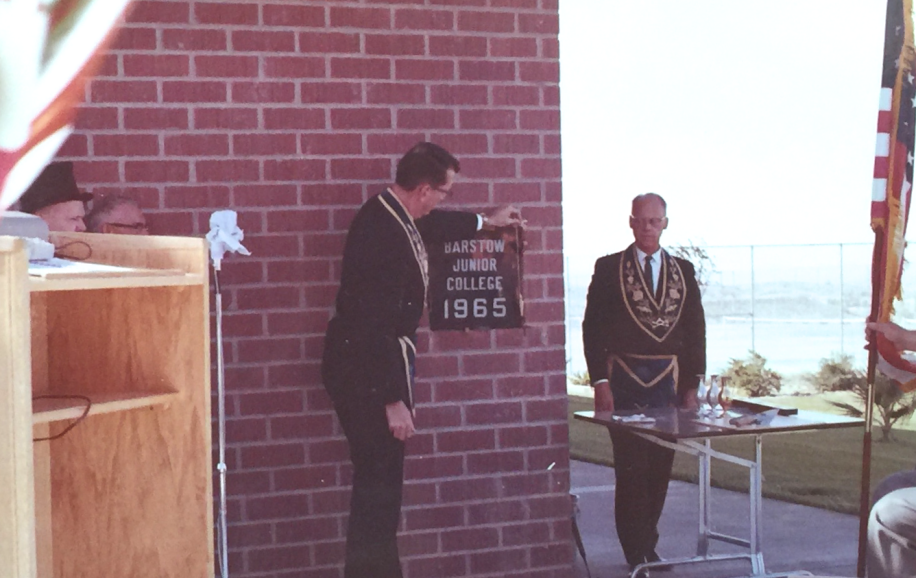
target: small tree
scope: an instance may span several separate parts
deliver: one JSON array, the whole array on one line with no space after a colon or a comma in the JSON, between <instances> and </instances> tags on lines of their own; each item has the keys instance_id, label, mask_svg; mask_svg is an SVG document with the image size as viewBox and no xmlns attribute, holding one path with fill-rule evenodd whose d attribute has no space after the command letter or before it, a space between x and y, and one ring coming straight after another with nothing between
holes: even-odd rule
<instances>
[{"instance_id":1,"label":"small tree","mask_svg":"<svg viewBox=\"0 0 916 578\"><path fill-rule=\"evenodd\" d=\"M875 404L873 417L877 420L882 433L881 441L890 441L894 439L891 431L896 423L908 420L916 410L916 392L904 393L889 379L881 374L877 374L875 382ZM864 376L856 382L852 390L859 404L855 405L839 402L830 402L835 406L843 410L846 415L859 418L864 417L864 408L868 398L867 380Z\"/></svg>"},{"instance_id":2,"label":"small tree","mask_svg":"<svg viewBox=\"0 0 916 578\"><path fill-rule=\"evenodd\" d=\"M820 359L818 373L806 375L806 379L809 383L813 384L818 392L853 391L857 384L865 383L865 376L863 372L853 368L851 355L845 354L836 354L832 357Z\"/></svg>"},{"instance_id":3,"label":"small tree","mask_svg":"<svg viewBox=\"0 0 916 578\"><path fill-rule=\"evenodd\" d=\"M730 386L736 391L741 391L751 397L758 397L774 395L780 391L782 378L780 374L765 367L766 359L755 351L749 349L749 356L744 359L730 359L728 367L723 375L728 378Z\"/></svg>"},{"instance_id":4,"label":"small tree","mask_svg":"<svg viewBox=\"0 0 916 578\"><path fill-rule=\"evenodd\" d=\"M699 288L703 292L708 285L713 274L716 270L715 265L708 253L705 249L697 245L692 241L688 240L687 244L674 246L668 248L671 255L690 261L694 267Z\"/></svg>"}]
</instances>

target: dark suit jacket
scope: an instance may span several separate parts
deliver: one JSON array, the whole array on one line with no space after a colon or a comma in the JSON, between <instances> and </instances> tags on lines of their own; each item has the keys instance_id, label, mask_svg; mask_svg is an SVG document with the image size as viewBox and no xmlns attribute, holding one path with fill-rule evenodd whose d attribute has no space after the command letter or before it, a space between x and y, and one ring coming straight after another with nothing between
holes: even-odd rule
<instances>
[{"instance_id":1,"label":"dark suit jacket","mask_svg":"<svg viewBox=\"0 0 916 578\"><path fill-rule=\"evenodd\" d=\"M340 286L337 297L335 317L330 321L326 337L322 368L324 384L335 403L345 402L356 397L384 404L402 400L409 404L407 373L413 369L406 366L399 337L407 337L415 343L415 334L425 306L423 277L409 237L400 220L381 202L383 197L402 214L402 221L406 214L390 192L386 191L366 202L358 212L350 226L344 250ZM477 229L477 215L472 213L435 210L415 223L425 242L440 242L472 237Z\"/></svg>"},{"instance_id":2,"label":"dark suit jacket","mask_svg":"<svg viewBox=\"0 0 916 578\"><path fill-rule=\"evenodd\" d=\"M639 327L626 308L620 276L621 259L625 252L634 250L632 244L626 251L598 258L588 292L583 324L584 351L592 384L608 377L607 363L609 356L625 354L658 355L676 355L678 359L679 375L677 390L679 398L698 385L697 375L706 371L705 320L699 288L696 281L694 268L689 261L675 258L684 275L685 289L683 308L678 322L661 342L655 340Z\"/></svg>"}]
</instances>

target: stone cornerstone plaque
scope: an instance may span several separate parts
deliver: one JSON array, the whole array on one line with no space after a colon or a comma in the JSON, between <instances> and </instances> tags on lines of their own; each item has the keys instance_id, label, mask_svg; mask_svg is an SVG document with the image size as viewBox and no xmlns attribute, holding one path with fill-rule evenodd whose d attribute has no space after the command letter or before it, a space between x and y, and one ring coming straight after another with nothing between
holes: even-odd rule
<instances>
[{"instance_id":1,"label":"stone cornerstone plaque","mask_svg":"<svg viewBox=\"0 0 916 578\"><path fill-rule=\"evenodd\" d=\"M428 246L430 273L429 300L429 319L431 330L445 330L518 328L524 325L524 305L521 293L522 281L522 232L513 226L495 231L479 231L475 238Z\"/></svg>"}]
</instances>

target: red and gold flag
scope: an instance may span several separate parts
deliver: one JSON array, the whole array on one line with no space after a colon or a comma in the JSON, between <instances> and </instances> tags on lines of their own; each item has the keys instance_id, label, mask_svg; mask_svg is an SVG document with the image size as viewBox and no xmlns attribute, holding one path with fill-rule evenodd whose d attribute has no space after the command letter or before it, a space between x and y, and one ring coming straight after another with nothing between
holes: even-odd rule
<instances>
[{"instance_id":1,"label":"red and gold flag","mask_svg":"<svg viewBox=\"0 0 916 578\"><path fill-rule=\"evenodd\" d=\"M0 0L0 212L12 205L52 158L71 132L77 108L82 102L85 85L100 64L100 56L114 35L113 30L131 0Z\"/></svg>"},{"instance_id":2,"label":"red and gold flag","mask_svg":"<svg viewBox=\"0 0 916 578\"><path fill-rule=\"evenodd\" d=\"M888 0L882 81L879 110L871 221L876 237L872 276L874 294L878 301L877 321L888 321L893 314L895 301L901 296L901 277L904 260L905 236L913 185L914 139L916 120L916 85L914 75L915 60L912 0ZM878 369L899 384L904 391L916 390L916 360L904 357L885 337L878 335Z\"/></svg>"}]
</instances>

